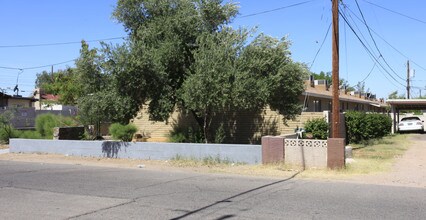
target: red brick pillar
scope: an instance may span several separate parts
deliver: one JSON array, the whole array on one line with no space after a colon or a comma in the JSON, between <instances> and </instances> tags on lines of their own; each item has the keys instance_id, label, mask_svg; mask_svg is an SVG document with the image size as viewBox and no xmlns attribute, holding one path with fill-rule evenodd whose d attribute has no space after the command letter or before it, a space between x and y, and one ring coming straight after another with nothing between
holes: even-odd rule
<instances>
[{"instance_id":1,"label":"red brick pillar","mask_svg":"<svg viewBox=\"0 0 426 220\"><path fill-rule=\"evenodd\" d=\"M335 169L344 168L345 166L345 139L343 138L328 138L327 143L327 167L331 169Z\"/></svg>"},{"instance_id":2,"label":"red brick pillar","mask_svg":"<svg viewBox=\"0 0 426 220\"><path fill-rule=\"evenodd\" d=\"M262 162L263 164L272 163L283 162L284 160L284 152L285 154L284 142L285 138L284 137L274 136L264 136L261 141L262 147Z\"/></svg>"}]
</instances>

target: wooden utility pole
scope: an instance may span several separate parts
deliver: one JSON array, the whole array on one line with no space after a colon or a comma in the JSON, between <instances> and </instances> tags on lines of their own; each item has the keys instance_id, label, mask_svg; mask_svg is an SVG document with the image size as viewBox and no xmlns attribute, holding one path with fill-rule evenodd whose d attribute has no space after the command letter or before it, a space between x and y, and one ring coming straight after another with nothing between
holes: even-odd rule
<instances>
[{"instance_id":1,"label":"wooden utility pole","mask_svg":"<svg viewBox=\"0 0 426 220\"><path fill-rule=\"evenodd\" d=\"M407 92L407 99L410 99L410 73L409 60L407 60L407 88L406 86Z\"/></svg>"},{"instance_id":2,"label":"wooden utility pole","mask_svg":"<svg viewBox=\"0 0 426 220\"><path fill-rule=\"evenodd\" d=\"M333 16L332 23L333 27L332 42L332 129L331 138L340 138L340 131L339 133L340 125L340 118L339 87L339 19L339 15L338 6L339 0L332 0L332 18Z\"/></svg>"}]
</instances>

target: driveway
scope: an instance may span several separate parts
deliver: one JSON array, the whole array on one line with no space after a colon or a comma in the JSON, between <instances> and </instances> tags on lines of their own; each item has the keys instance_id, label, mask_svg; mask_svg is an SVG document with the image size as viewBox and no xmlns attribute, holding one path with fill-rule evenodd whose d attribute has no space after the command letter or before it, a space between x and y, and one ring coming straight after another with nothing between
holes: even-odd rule
<instances>
[{"instance_id":1,"label":"driveway","mask_svg":"<svg viewBox=\"0 0 426 220\"><path fill-rule=\"evenodd\" d=\"M396 162L393 166L390 172L375 175L371 175L357 178L355 182L384 185L406 186L413 187L419 187L426 188L426 134L410 134L408 140L411 142L411 146L403 156L402 158L398 158Z\"/></svg>"}]
</instances>

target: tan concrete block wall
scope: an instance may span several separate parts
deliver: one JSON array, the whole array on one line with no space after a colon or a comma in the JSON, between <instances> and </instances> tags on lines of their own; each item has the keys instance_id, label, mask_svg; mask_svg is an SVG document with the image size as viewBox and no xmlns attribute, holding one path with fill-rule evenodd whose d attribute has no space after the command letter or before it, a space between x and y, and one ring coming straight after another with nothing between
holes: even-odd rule
<instances>
[{"instance_id":1,"label":"tan concrete block wall","mask_svg":"<svg viewBox=\"0 0 426 220\"><path fill-rule=\"evenodd\" d=\"M190 116L175 110L167 122L157 122L149 120L149 116L147 106L144 106L138 114L131 122L138 127L137 134L141 134L145 137L148 137L147 142L168 142L168 136L175 126L187 126L196 125L195 121Z\"/></svg>"},{"instance_id":2,"label":"tan concrete block wall","mask_svg":"<svg viewBox=\"0 0 426 220\"><path fill-rule=\"evenodd\" d=\"M215 131L220 125L218 122L224 121L225 130L229 136L225 139L225 143L231 143L254 144L260 143L261 137L268 135L277 135L281 134L284 127L282 120L282 116L268 108L267 108L259 112L241 111L232 113L228 112L216 116L216 118L211 125L211 131ZM164 142L168 141L168 137L171 131L176 127L198 127L198 125L191 114L186 114L177 110L172 114L167 123L150 121L146 106L145 106L131 122L139 128L137 133L150 137L147 141Z\"/></svg>"},{"instance_id":3,"label":"tan concrete block wall","mask_svg":"<svg viewBox=\"0 0 426 220\"><path fill-rule=\"evenodd\" d=\"M327 146L326 141L318 140L307 140L285 139L285 158L284 160L286 164L289 164L299 166L306 168L327 168Z\"/></svg>"}]
</instances>

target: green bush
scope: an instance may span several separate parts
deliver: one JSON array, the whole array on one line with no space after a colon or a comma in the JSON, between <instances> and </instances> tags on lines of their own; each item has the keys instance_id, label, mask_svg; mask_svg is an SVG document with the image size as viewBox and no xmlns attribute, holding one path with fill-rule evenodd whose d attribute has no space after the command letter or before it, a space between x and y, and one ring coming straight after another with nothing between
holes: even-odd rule
<instances>
[{"instance_id":1,"label":"green bush","mask_svg":"<svg viewBox=\"0 0 426 220\"><path fill-rule=\"evenodd\" d=\"M28 139L41 139L43 138L39 132L35 131L31 131L27 130L29 131L18 131L17 134L19 138Z\"/></svg>"},{"instance_id":2,"label":"green bush","mask_svg":"<svg viewBox=\"0 0 426 220\"><path fill-rule=\"evenodd\" d=\"M113 138L113 139L117 140L121 140L126 142L130 142L137 131L137 127L134 125L133 124L123 125L119 123L114 123L109 127L109 131Z\"/></svg>"},{"instance_id":3,"label":"green bush","mask_svg":"<svg viewBox=\"0 0 426 220\"><path fill-rule=\"evenodd\" d=\"M0 125L0 144L9 144L9 139L12 138L18 138L19 136L19 132L12 127L10 126L4 126Z\"/></svg>"},{"instance_id":4,"label":"green bush","mask_svg":"<svg viewBox=\"0 0 426 220\"><path fill-rule=\"evenodd\" d=\"M59 126L59 120L58 116L51 114L42 114L38 116L37 115L35 122L36 131L44 138L49 139L53 138L53 128Z\"/></svg>"},{"instance_id":5,"label":"green bush","mask_svg":"<svg viewBox=\"0 0 426 220\"><path fill-rule=\"evenodd\" d=\"M17 137L17 132L13 127L11 123L14 117L14 113L12 110L8 110L0 114L0 143L4 144L8 144L10 138L14 138Z\"/></svg>"},{"instance_id":6,"label":"green bush","mask_svg":"<svg viewBox=\"0 0 426 220\"><path fill-rule=\"evenodd\" d=\"M75 126L79 124L73 119L74 118L57 115L56 115L48 113L49 114L42 114L37 116L35 120L35 124L36 130L40 135L43 138L48 139L52 139L53 137L53 128L55 127L68 126Z\"/></svg>"},{"instance_id":7,"label":"green bush","mask_svg":"<svg viewBox=\"0 0 426 220\"><path fill-rule=\"evenodd\" d=\"M317 118L315 119L309 120L305 123L304 127L307 133L312 133L313 137L313 138L318 139L323 139L323 140L328 138L329 126L325 119L321 118Z\"/></svg>"},{"instance_id":8,"label":"green bush","mask_svg":"<svg viewBox=\"0 0 426 220\"><path fill-rule=\"evenodd\" d=\"M363 112L350 111L345 114L345 121L346 125L347 139L349 143L358 143L372 139L381 138L389 134L390 134L391 130L392 122L391 118L386 115L382 114L375 113L367 114Z\"/></svg>"},{"instance_id":9,"label":"green bush","mask_svg":"<svg viewBox=\"0 0 426 220\"><path fill-rule=\"evenodd\" d=\"M172 131L170 132L169 137L169 142L176 143L203 143L205 142L203 133L200 128L188 127L186 128L176 128Z\"/></svg>"}]
</instances>

